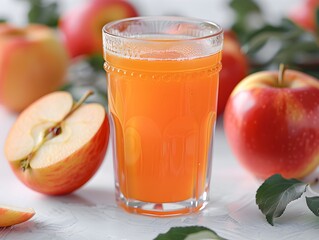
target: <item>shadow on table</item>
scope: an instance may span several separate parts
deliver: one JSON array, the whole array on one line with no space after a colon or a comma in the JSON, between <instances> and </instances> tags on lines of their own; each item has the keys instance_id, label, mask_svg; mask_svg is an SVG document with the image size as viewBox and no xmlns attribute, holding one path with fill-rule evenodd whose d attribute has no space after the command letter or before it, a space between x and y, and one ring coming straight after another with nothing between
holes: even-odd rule
<instances>
[{"instance_id":1,"label":"shadow on table","mask_svg":"<svg viewBox=\"0 0 319 240\"><path fill-rule=\"evenodd\" d=\"M115 195L114 191L111 191L107 189L102 188L98 188L86 187L88 188L83 188L77 191L67 195L59 196L42 196L44 197L46 201L48 201L52 203L56 203L71 204L87 206L108 205L116 205L115 200Z\"/></svg>"}]
</instances>

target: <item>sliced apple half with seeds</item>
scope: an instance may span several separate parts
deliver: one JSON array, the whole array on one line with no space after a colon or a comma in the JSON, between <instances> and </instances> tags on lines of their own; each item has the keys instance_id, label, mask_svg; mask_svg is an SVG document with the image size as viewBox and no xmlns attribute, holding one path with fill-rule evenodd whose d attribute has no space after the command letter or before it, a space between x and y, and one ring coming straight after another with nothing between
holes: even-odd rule
<instances>
[{"instance_id":1,"label":"sliced apple half with seeds","mask_svg":"<svg viewBox=\"0 0 319 240\"><path fill-rule=\"evenodd\" d=\"M0 227L7 227L21 223L26 221L30 219L35 215L35 211L31 208L22 208L0 205Z\"/></svg>"},{"instance_id":2,"label":"sliced apple half with seeds","mask_svg":"<svg viewBox=\"0 0 319 240\"><path fill-rule=\"evenodd\" d=\"M27 186L34 190L45 194L56 195L67 194L77 189L87 182L95 173L104 159L108 143L109 135L109 124L107 115L105 109L102 105L96 103L84 104L85 99L93 92L89 92L75 103L70 93L60 91L46 95L35 102L22 112L13 125L6 140L5 147L5 155L17 177Z\"/></svg>"}]
</instances>

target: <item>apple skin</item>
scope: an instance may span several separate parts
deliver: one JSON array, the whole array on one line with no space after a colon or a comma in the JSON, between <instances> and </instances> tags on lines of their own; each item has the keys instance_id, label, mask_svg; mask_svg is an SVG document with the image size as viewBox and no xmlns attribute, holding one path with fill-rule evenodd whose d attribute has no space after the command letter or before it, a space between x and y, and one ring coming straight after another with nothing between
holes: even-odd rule
<instances>
[{"instance_id":1,"label":"apple skin","mask_svg":"<svg viewBox=\"0 0 319 240\"><path fill-rule=\"evenodd\" d=\"M69 60L67 53L63 45L57 38L53 30L43 25L30 24L23 28L16 27L9 24L4 23L0 25L0 103L11 111L20 112L37 99L49 93L54 91L64 83L64 79L66 74Z\"/></svg>"},{"instance_id":2,"label":"apple skin","mask_svg":"<svg viewBox=\"0 0 319 240\"><path fill-rule=\"evenodd\" d=\"M59 22L59 27L64 37L64 41L69 53L72 58L83 55L100 54L102 55L102 27L107 23L114 20L118 20L123 18L134 17L138 15L136 10L129 2L122 0L91 0L80 6L73 8L62 16Z\"/></svg>"},{"instance_id":3,"label":"apple skin","mask_svg":"<svg viewBox=\"0 0 319 240\"><path fill-rule=\"evenodd\" d=\"M26 221L32 218L35 214L34 210L32 209L20 209L9 207L4 206L0 206L0 227L7 227L15 225Z\"/></svg>"},{"instance_id":4,"label":"apple skin","mask_svg":"<svg viewBox=\"0 0 319 240\"><path fill-rule=\"evenodd\" d=\"M233 32L227 31L224 34L224 39L222 57L222 69L219 77L220 79L219 84L218 103L217 112L220 116L224 111L228 98L234 88L243 78L247 76L249 69L248 59L245 54L241 51L241 47L236 37Z\"/></svg>"},{"instance_id":5,"label":"apple skin","mask_svg":"<svg viewBox=\"0 0 319 240\"><path fill-rule=\"evenodd\" d=\"M301 72L292 70L286 70L284 78L284 87L278 87L277 72L266 71L253 74L247 77L238 84L232 93L227 104L224 115L224 126L227 139L234 154L241 164L254 175L258 178L264 179L274 174L278 173L287 178L301 178L312 172L317 166L319 162L319 81L312 77Z\"/></svg>"},{"instance_id":6,"label":"apple skin","mask_svg":"<svg viewBox=\"0 0 319 240\"><path fill-rule=\"evenodd\" d=\"M290 11L289 16L294 22L303 28L307 30L312 32L316 32L317 31L316 26L316 11L319 7L319 0L305 0L301 2L301 4L294 8Z\"/></svg>"}]
</instances>

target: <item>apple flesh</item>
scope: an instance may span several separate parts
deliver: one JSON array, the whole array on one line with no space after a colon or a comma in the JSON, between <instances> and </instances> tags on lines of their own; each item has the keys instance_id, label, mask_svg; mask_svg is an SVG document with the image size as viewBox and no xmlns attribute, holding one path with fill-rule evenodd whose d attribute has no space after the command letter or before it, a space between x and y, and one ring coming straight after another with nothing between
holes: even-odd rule
<instances>
[{"instance_id":1,"label":"apple flesh","mask_svg":"<svg viewBox=\"0 0 319 240\"><path fill-rule=\"evenodd\" d=\"M1 205L0 206L0 227L7 227L15 225L26 221L32 218L35 214L34 210L30 208L22 208L12 207Z\"/></svg>"},{"instance_id":2,"label":"apple flesh","mask_svg":"<svg viewBox=\"0 0 319 240\"><path fill-rule=\"evenodd\" d=\"M242 52L241 47L233 32L228 31L224 33L224 39L222 57L222 69L220 73L219 89L218 98L218 105L217 112L219 115L223 113L228 99L232 91L235 87L243 78L247 76L249 68L248 59L246 55Z\"/></svg>"},{"instance_id":3,"label":"apple flesh","mask_svg":"<svg viewBox=\"0 0 319 240\"><path fill-rule=\"evenodd\" d=\"M108 144L109 132L109 127L108 118L102 105L94 103L77 106L79 107L75 111L72 96L66 92L54 92L41 98L31 105L24 111L20 115L12 127L7 138L5 145L5 154L16 176L26 185L34 190L45 194L56 195L67 194L79 188L91 178L98 169L104 158Z\"/></svg>"},{"instance_id":4,"label":"apple flesh","mask_svg":"<svg viewBox=\"0 0 319 240\"><path fill-rule=\"evenodd\" d=\"M53 30L48 27L43 25L31 24L23 28L16 27L9 24L4 23L0 25L0 103L10 110L20 112L37 99L49 93L54 91L64 83L64 79L67 71L68 63L68 56L66 50L61 42L57 38Z\"/></svg>"},{"instance_id":5,"label":"apple flesh","mask_svg":"<svg viewBox=\"0 0 319 240\"><path fill-rule=\"evenodd\" d=\"M227 139L234 154L243 166L258 178L264 179L274 174L279 173L288 178L301 178L312 172L317 166L319 162L319 81L312 77L301 72L292 70L286 70L282 83L278 79L278 72L275 71L271 72L266 71L253 74L247 77L238 84L232 93L227 104L224 116L224 126Z\"/></svg>"},{"instance_id":6,"label":"apple flesh","mask_svg":"<svg viewBox=\"0 0 319 240\"><path fill-rule=\"evenodd\" d=\"M64 37L65 44L72 58L83 55L100 54L102 55L102 27L107 23L111 21L130 17L134 17L138 15L136 10L129 2L121 0L91 0L93 1L88 1L84 4L74 8L62 15L62 16L59 22L59 27Z\"/></svg>"}]
</instances>

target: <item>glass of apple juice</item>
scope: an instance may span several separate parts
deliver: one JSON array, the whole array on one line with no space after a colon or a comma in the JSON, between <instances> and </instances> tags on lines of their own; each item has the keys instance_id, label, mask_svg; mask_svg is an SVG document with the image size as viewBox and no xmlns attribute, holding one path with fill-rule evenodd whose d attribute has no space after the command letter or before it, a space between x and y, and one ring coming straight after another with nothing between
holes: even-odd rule
<instances>
[{"instance_id":1,"label":"glass of apple juice","mask_svg":"<svg viewBox=\"0 0 319 240\"><path fill-rule=\"evenodd\" d=\"M129 212L157 216L170 216L190 213L198 211L204 207L208 201L212 159L212 150L216 113L219 72L221 68L221 52L223 40L223 32L220 26L212 22L191 18L162 16L160 17L141 17L125 19L106 24L103 28L104 67L107 73L109 111L111 122L111 132L113 147L115 176L116 198L118 205L122 207Z\"/></svg>"}]
</instances>

